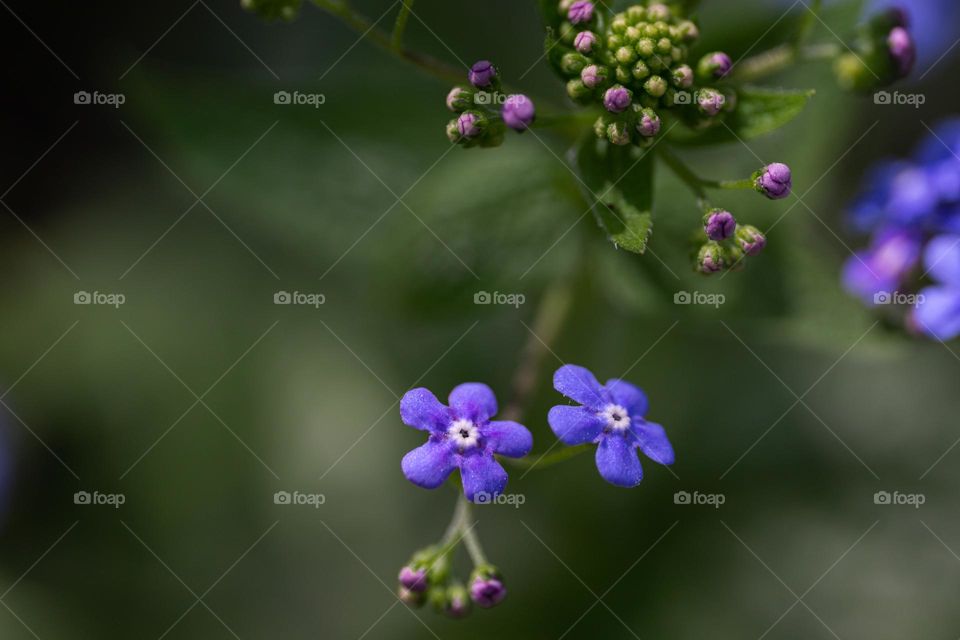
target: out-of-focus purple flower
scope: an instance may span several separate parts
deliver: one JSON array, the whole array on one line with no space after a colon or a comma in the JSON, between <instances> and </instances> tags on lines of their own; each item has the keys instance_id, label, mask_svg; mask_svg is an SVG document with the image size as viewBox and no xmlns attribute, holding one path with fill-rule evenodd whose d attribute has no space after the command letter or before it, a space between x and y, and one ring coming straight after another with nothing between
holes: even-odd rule
<instances>
[{"instance_id":1,"label":"out-of-focus purple flower","mask_svg":"<svg viewBox=\"0 0 960 640\"><path fill-rule=\"evenodd\" d=\"M790 195L792 188L792 175L790 167L782 163L772 163L759 171L756 176L754 183L757 190L768 198L776 200L785 198Z\"/></svg>"},{"instance_id":2,"label":"out-of-focus purple flower","mask_svg":"<svg viewBox=\"0 0 960 640\"><path fill-rule=\"evenodd\" d=\"M477 578L471 583L470 590L471 599L479 606L485 608L493 607L504 599L506 595L506 589L501 580L494 578L483 579Z\"/></svg>"},{"instance_id":3,"label":"out-of-focus purple flower","mask_svg":"<svg viewBox=\"0 0 960 640\"><path fill-rule=\"evenodd\" d=\"M920 260L922 241L918 233L900 230L890 230L878 236L870 248L859 252L847 260L842 273L842 280L846 289L863 300L866 304L873 305L877 293L892 293L898 290L908 275L916 266Z\"/></svg>"},{"instance_id":4,"label":"out-of-focus purple flower","mask_svg":"<svg viewBox=\"0 0 960 640\"><path fill-rule=\"evenodd\" d=\"M733 235L737 227L737 223L733 215L728 211L720 209L714 209L705 215L704 224L704 230L707 236L710 240L717 241L725 240Z\"/></svg>"},{"instance_id":5,"label":"out-of-focus purple flower","mask_svg":"<svg viewBox=\"0 0 960 640\"><path fill-rule=\"evenodd\" d=\"M960 24L960 2L954 0L872 0L865 6L865 15L871 15L880 10L891 9L900 13L897 21L900 27L909 27L916 49L917 61L923 68L931 68L933 64L945 54L956 54L960 49L949 50L957 38L956 24ZM934 74L938 70L947 71L951 66L940 64L934 70ZM788 0L782 0L786 5Z\"/></svg>"},{"instance_id":6,"label":"out-of-focus purple flower","mask_svg":"<svg viewBox=\"0 0 960 640\"><path fill-rule=\"evenodd\" d=\"M583 54L587 54L591 52L598 41L598 36L591 31L582 31L576 35L574 42L574 46L577 51Z\"/></svg>"},{"instance_id":7,"label":"out-of-focus purple flower","mask_svg":"<svg viewBox=\"0 0 960 640\"><path fill-rule=\"evenodd\" d=\"M960 335L960 235L942 235L931 240L924 252L923 261L925 269L937 284L922 289L912 316L913 324L920 332L943 341L950 340Z\"/></svg>"},{"instance_id":8,"label":"out-of-focus purple flower","mask_svg":"<svg viewBox=\"0 0 960 640\"><path fill-rule=\"evenodd\" d=\"M569 21L574 25L588 22L593 19L594 13L594 3L588 0L579 0L570 6L567 16Z\"/></svg>"},{"instance_id":9,"label":"out-of-focus purple flower","mask_svg":"<svg viewBox=\"0 0 960 640\"><path fill-rule=\"evenodd\" d=\"M487 88L492 85L497 76L497 71L493 63L487 60L482 60L475 63L471 68L469 75L469 80L476 88Z\"/></svg>"},{"instance_id":10,"label":"out-of-focus purple flower","mask_svg":"<svg viewBox=\"0 0 960 640\"><path fill-rule=\"evenodd\" d=\"M470 613L471 604L469 592L463 585L458 583L449 588L447 594L447 602L444 610L447 615L454 618L462 618L466 616Z\"/></svg>"},{"instance_id":11,"label":"out-of-focus purple flower","mask_svg":"<svg viewBox=\"0 0 960 640\"><path fill-rule=\"evenodd\" d=\"M508 96L502 109L502 116L504 121L507 126L517 131L524 131L532 124L535 118L535 107L533 102L527 96L520 94L516 94Z\"/></svg>"},{"instance_id":12,"label":"out-of-focus purple flower","mask_svg":"<svg viewBox=\"0 0 960 640\"><path fill-rule=\"evenodd\" d=\"M722 109L726 99L722 93L714 89L701 89L697 94L697 103L701 112L710 117L716 116Z\"/></svg>"},{"instance_id":13,"label":"out-of-focus purple flower","mask_svg":"<svg viewBox=\"0 0 960 640\"><path fill-rule=\"evenodd\" d=\"M723 78L730 72L733 66L733 62L729 55L723 52L712 52L702 57L698 63L697 68L698 75L705 80L714 80Z\"/></svg>"},{"instance_id":14,"label":"out-of-focus purple flower","mask_svg":"<svg viewBox=\"0 0 960 640\"><path fill-rule=\"evenodd\" d=\"M632 487L640 483L644 475L637 452L638 449L653 461L666 465L674 463L674 452L662 426L644 419L649 403L642 389L622 380L612 379L602 386L588 369L574 365L564 365L554 374L554 387L565 396L577 402L580 406L564 405L555 406L548 412L548 422L559 439L567 445L597 444L596 465L601 476L607 481L617 486Z\"/></svg>"},{"instance_id":15,"label":"out-of-focus purple flower","mask_svg":"<svg viewBox=\"0 0 960 640\"><path fill-rule=\"evenodd\" d=\"M398 579L403 588L413 592L421 592L426 590L427 586L427 573L425 569L421 568L415 569L409 566L404 566L399 573Z\"/></svg>"},{"instance_id":16,"label":"out-of-focus purple flower","mask_svg":"<svg viewBox=\"0 0 960 640\"><path fill-rule=\"evenodd\" d=\"M888 36L887 43L890 55L893 60L899 76L902 78L908 76L913 69L916 59L916 50L912 37L908 31L902 27L894 27Z\"/></svg>"},{"instance_id":17,"label":"out-of-focus purple flower","mask_svg":"<svg viewBox=\"0 0 960 640\"><path fill-rule=\"evenodd\" d=\"M632 92L621 85L615 85L607 90L604 95L604 105L607 110L613 113L620 113L624 111L630 106L632 99Z\"/></svg>"},{"instance_id":18,"label":"out-of-focus purple flower","mask_svg":"<svg viewBox=\"0 0 960 640\"><path fill-rule=\"evenodd\" d=\"M422 388L410 390L403 397L399 406L403 423L429 433L427 443L405 455L401 465L406 478L418 486L430 489L439 487L456 468L460 470L465 497L472 501L479 492L491 497L501 494L507 482L507 473L495 459L493 454L517 458L527 455L533 446L532 435L523 425L510 421L491 421L497 410L497 401L491 389L486 385L478 383L464 383L453 389L448 398L449 406L442 405L429 390Z\"/></svg>"}]
</instances>

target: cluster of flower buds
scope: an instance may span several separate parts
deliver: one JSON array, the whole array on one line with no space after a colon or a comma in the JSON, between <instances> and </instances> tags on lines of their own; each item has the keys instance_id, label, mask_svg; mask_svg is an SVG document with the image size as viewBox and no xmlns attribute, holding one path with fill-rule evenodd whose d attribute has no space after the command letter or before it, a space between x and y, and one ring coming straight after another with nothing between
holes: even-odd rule
<instances>
[{"instance_id":1,"label":"cluster of flower buds","mask_svg":"<svg viewBox=\"0 0 960 640\"><path fill-rule=\"evenodd\" d=\"M766 245L766 237L755 226L739 224L729 211L719 208L709 208L704 214L702 221L706 242L699 247L697 254L697 270L707 275L726 270L743 268L745 258L758 255ZM771 200L778 200L788 197L792 190L792 171L787 165L780 163L772 163L755 172L750 180L754 189Z\"/></svg>"},{"instance_id":2,"label":"cluster of flower buds","mask_svg":"<svg viewBox=\"0 0 960 640\"><path fill-rule=\"evenodd\" d=\"M446 130L449 141L468 147L495 147L502 144L506 127L522 133L533 124L536 113L533 101L523 94L507 94L501 91L501 84L498 70L490 61L482 60L472 66L468 75L470 86L456 86L447 94L446 104L448 109L460 115L448 123Z\"/></svg>"},{"instance_id":3,"label":"cluster of flower buds","mask_svg":"<svg viewBox=\"0 0 960 640\"><path fill-rule=\"evenodd\" d=\"M706 86L724 78L732 69L732 59L722 52L709 53L693 68L687 63L688 47L699 38L699 30L695 23L679 14L679 8L653 1L645 6L637 4L616 15L605 25L593 2L587 0L560 0L559 8L566 17L559 32L559 70L568 78L567 91L571 98L582 104L601 103L606 112L595 124L596 135L618 145L649 145L662 129L662 119L668 111L694 126L707 126L723 113L735 108L735 94Z\"/></svg>"},{"instance_id":4,"label":"cluster of flower buds","mask_svg":"<svg viewBox=\"0 0 960 640\"><path fill-rule=\"evenodd\" d=\"M892 8L876 15L860 27L853 49L839 56L836 61L835 69L839 82L844 88L865 91L870 91L893 83L908 76L914 66L916 59L916 50L914 41L908 30L908 20L906 12L899 8Z\"/></svg>"},{"instance_id":5,"label":"cluster of flower buds","mask_svg":"<svg viewBox=\"0 0 960 640\"><path fill-rule=\"evenodd\" d=\"M297 16L301 4L301 0L241 0L241 6L246 10L257 14L261 17L267 20L275 20L280 19L288 21L292 20Z\"/></svg>"},{"instance_id":6,"label":"cluster of flower buds","mask_svg":"<svg viewBox=\"0 0 960 640\"><path fill-rule=\"evenodd\" d=\"M439 613L444 613L454 618L461 618L470 614L473 603L482 608L490 608L501 602L507 594L501 574L496 567L486 564L475 567L471 574L468 587L454 577L447 557L449 549L439 545L433 545L415 553L408 563L399 572L398 598L408 606L419 607L428 603Z\"/></svg>"}]
</instances>

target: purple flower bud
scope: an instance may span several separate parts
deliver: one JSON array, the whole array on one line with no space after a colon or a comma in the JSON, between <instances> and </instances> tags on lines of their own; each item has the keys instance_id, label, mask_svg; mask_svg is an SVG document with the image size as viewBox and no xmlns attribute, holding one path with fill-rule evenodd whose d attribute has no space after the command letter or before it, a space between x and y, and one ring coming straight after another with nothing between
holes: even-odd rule
<instances>
[{"instance_id":1,"label":"purple flower bud","mask_svg":"<svg viewBox=\"0 0 960 640\"><path fill-rule=\"evenodd\" d=\"M691 87L694 80L694 74L692 68L688 65L684 64L675 68L672 72L672 79L675 85L684 89Z\"/></svg>"},{"instance_id":2,"label":"purple flower bud","mask_svg":"<svg viewBox=\"0 0 960 640\"><path fill-rule=\"evenodd\" d=\"M508 96L502 109L502 116L505 124L509 127L517 131L524 131L531 125L535 118L535 108L534 104L527 96L520 94Z\"/></svg>"},{"instance_id":3,"label":"purple flower bud","mask_svg":"<svg viewBox=\"0 0 960 640\"><path fill-rule=\"evenodd\" d=\"M697 102L701 112L710 117L716 116L721 110L725 102L725 95L714 89L702 89L697 94Z\"/></svg>"},{"instance_id":4,"label":"purple flower bud","mask_svg":"<svg viewBox=\"0 0 960 640\"><path fill-rule=\"evenodd\" d=\"M723 270L725 266L722 249L716 242L708 242L701 247L698 256L697 264L700 272L706 274L711 274Z\"/></svg>"},{"instance_id":5,"label":"purple flower bud","mask_svg":"<svg viewBox=\"0 0 960 640\"><path fill-rule=\"evenodd\" d=\"M912 70L916 60L916 50L912 37L905 28L899 26L892 29L887 39L887 43L890 55L897 69L898 77L902 78L908 76Z\"/></svg>"},{"instance_id":6,"label":"purple flower bud","mask_svg":"<svg viewBox=\"0 0 960 640\"><path fill-rule=\"evenodd\" d=\"M467 590L463 585L458 583L448 589L447 594L447 602L445 608L445 613L454 618L462 618L469 614L471 607L471 603L469 594Z\"/></svg>"},{"instance_id":7,"label":"purple flower bud","mask_svg":"<svg viewBox=\"0 0 960 640\"><path fill-rule=\"evenodd\" d=\"M475 112L466 112L461 114L457 121L457 129L461 137L469 139L479 136L483 131L485 120L482 115Z\"/></svg>"},{"instance_id":8,"label":"purple flower bud","mask_svg":"<svg viewBox=\"0 0 960 640\"><path fill-rule=\"evenodd\" d=\"M791 169L787 165L780 163L772 163L756 173L754 179L755 189L771 200L783 199L790 195L792 187L792 178Z\"/></svg>"},{"instance_id":9,"label":"purple flower bud","mask_svg":"<svg viewBox=\"0 0 960 640\"><path fill-rule=\"evenodd\" d=\"M470 598L479 606L485 608L490 608L501 602L506 597L506 589L501 580L495 577L488 577L476 576L473 580L470 587Z\"/></svg>"},{"instance_id":10,"label":"purple flower bud","mask_svg":"<svg viewBox=\"0 0 960 640\"><path fill-rule=\"evenodd\" d=\"M681 37L685 42L693 42L699 38L699 30L695 23L691 21L683 21L678 26Z\"/></svg>"},{"instance_id":11,"label":"purple flower bud","mask_svg":"<svg viewBox=\"0 0 960 640\"><path fill-rule=\"evenodd\" d=\"M497 77L497 69L490 61L482 60L475 63L471 68L469 75L469 80L476 88L486 88L491 86L493 82Z\"/></svg>"},{"instance_id":12,"label":"purple flower bud","mask_svg":"<svg viewBox=\"0 0 960 640\"><path fill-rule=\"evenodd\" d=\"M588 54L592 51L598 40L598 36L594 33L590 31L584 31L577 34L574 41L574 46L577 51L584 54Z\"/></svg>"},{"instance_id":13,"label":"purple flower bud","mask_svg":"<svg viewBox=\"0 0 960 640\"><path fill-rule=\"evenodd\" d=\"M415 569L409 566L404 566L400 571L398 579L403 589L416 593L420 593L426 590L427 586L427 573L423 568Z\"/></svg>"},{"instance_id":14,"label":"purple flower bud","mask_svg":"<svg viewBox=\"0 0 960 640\"><path fill-rule=\"evenodd\" d=\"M714 52L706 55L699 61L697 70L700 77L704 79L719 79L725 77L731 70L733 66L733 62L729 55L723 52Z\"/></svg>"},{"instance_id":15,"label":"purple flower bud","mask_svg":"<svg viewBox=\"0 0 960 640\"><path fill-rule=\"evenodd\" d=\"M589 65L582 70L581 75L581 79L584 85L590 88L596 88L606 80L607 76L607 71L605 67L601 67L597 65Z\"/></svg>"},{"instance_id":16,"label":"purple flower bud","mask_svg":"<svg viewBox=\"0 0 960 640\"><path fill-rule=\"evenodd\" d=\"M398 599L405 604L411 607L420 607L426 602L426 594L422 592L414 592L409 590L402 586L398 587L397 595Z\"/></svg>"},{"instance_id":17,"label":"purple flower bud","mask_svg":"<svg viewBox=\"0 0 960 640\"><path fill-rule=\"evenodd\" d=\"M593 19L594 11L594 3L588 0L579 0L571 5L568 11L567 16L570 22L575 25L587 22Z\"/></svg>"},{"instance_id":18,"label":"purple flower bud","mask_svg":"<svg viewBox=\"0 0 960 640\"><path fill-rule=\"evenodd\" d=\"M649 108L645 108L640 113L636 127L638 132L645 137L653 137L657 135L661 128L661 120L655 111Z\"/></svg>"},{"instance_id":19,"label":"purple flower bud","mask_svg":"<svg viewBox=\"0 0 960 640\"><path fill-rule=\"evenodd\" d=\"M736 238L737 242L744 252L749 256L755 256L759 254L766 245L766 238L759 230L752 226L748 225L739 225L736 231Z\"/></svg>"},{"instance_id":20,"label":"purple flower bud","mask_svg":"<svg viewBox=\"0 0 960 640\"><path fill-rule=\"evenodd\" d=\"M632 92L626 88L620 85L615 85L607 90L604 95L604 107L609 111L613 113L620 113L624 111L630 106L632 99Z\"/></svg>"},{"instance_id":21,"label":"purple flower bud","mask_svg":"<svg viewBox=\"0 0 960 640\"><path fill-rule=\"evenodd\" d=\"M736 220L730 212L720 209L713 209L704 216L704 229L708 238L713 241L719 241L724 240L734 235L737 227Z\"/></svg>"},{"instance_id":22,"label":"purple flower bud","mask_svg":"<svg viewBox=\"0 0 960 640\"><path fill-rule=\"evenodd\" d=\"M454 87L448 94L446 101L447 108L451 111L456 112L460 112L468 108L473 103L473 93L461 87Z\"/></svg>"}]
</instances>

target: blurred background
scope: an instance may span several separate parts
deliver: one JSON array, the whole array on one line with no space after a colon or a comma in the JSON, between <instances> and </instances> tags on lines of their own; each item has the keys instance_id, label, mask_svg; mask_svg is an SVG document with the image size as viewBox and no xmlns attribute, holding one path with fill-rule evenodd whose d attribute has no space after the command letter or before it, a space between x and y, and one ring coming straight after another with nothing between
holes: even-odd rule
<instances>
[{"instance_id":1,"label":"blurred background","mask_svg":"<svg viewBox=\"0 0 960 640\"><path fill-rule=\"evenodd\" d=\"M642 257L612 249L571 194L576 184L563 160L571 141L549 131L511 137L497 150L451 150L443 133L447 86L391 58L310 5L291 24L268 24L229 1L50 5L8 0L0 11L9 56L3 70L0 326L0 633L3 638L453 638L507 637L954 638L960 636L960 521L958 517L960 348L913 338L843 293L837 272L859 240L846 229L842 213L872 161L903 154L937 121L956 112L956 21L947 20L948 3L910 2L923 25L917 79L907 90L927 96L921 110L840 93L826 65L803 66L767 84L818 90L808 109L786 128L763 140L683 156L702 173L723 179L748 175L764 161L790 162L801 203L733 193L722 204L770 233L768 251L745 271L709 281L691 273L686 237L698 216L691 196L667 172L658 175L652 253ZM462 380L484 380L506 404L514 370L545 289L558 280L574 289L574 310L543 364L525 417L539 453L554 443L544 415L561 398L550 388L550 374L562 361L583 364L605 379L624 373L649 393L652 419L665 425L678 455L672 472L645 460L646 479L633 491L604 484L588 455L544 471L513 472L508 491L526 496L522 507L488 506L474 511L488 556L504 570L510 594L501 606L460 621L395 605L395 575L411 552L440 537L456 498L452 490L421 491L402 478L398 460L423 439L399 420L398 396L415 384L442 396ZM563 88L541 57L542 29L533 2L503 0L475 3L420 1L408 32L409 45L454 64L492 58L511 84L565 110ZM701 10L702 52L723 48L736 57L779 43L805 10L804 3L707 1ZM847 34L861 11L850 2L829 3L815 39ZM357 8L389 28L397 8L388 0L356 1ZM724 294L721 307L674 305L680 291ZM279 491L324 495L320 508L274 503ZM480 291L523 294L523 305L475 305ZM274 104L277 91L324 95L323 105ZM681 492L723 496L722 507L674 503ZM876 504L875 492L923 497L923 506ZM274 303L278 292L322 295L323 305Z\"/></svg>"}]
</instances>

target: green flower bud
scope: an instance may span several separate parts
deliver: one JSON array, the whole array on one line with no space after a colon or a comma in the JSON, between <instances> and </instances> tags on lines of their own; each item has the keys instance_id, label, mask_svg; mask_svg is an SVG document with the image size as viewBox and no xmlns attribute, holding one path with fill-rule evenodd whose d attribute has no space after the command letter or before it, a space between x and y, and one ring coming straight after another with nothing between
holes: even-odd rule
<instances>
[{"instance_id":1,"label":"green flower bud","mask_svg":"<svg viewBox=\"0 0 960 640\"><path fill-rule=\"evenodd\" d=\"M664 55L670 55L672 52L674 47L672 42L669 38L663 37L657 41L656 49L659 54Z\"/></svg>"},{"instance_id":2,"label":"green flower bud","mask_svg":"<svg viewBox=\"0 0 960 640\"><path fill-rule=\"evenodd\" d=\"M668 87L667 83L661 76L654 75L647 79L643 86L645 91L650 95L658 98L664 95Z\"/></svg>"},{"instance_id":3,"label":"green flower bud","mask_svg":"<svg viewBox=\"0 0 960 640\"><path fill-rule=\"evenodd\" d=\"M624 146L630 144L631 140L630 129L626 122L618 121L610 124L607 128L607 138L613 145Z\"/></svg>"},{"instance_id":4,"label":"green flower bud","mask_svg":"<svg viewBox=\"0 0 960 640\"><path fill-rule=\"evenodd\" d=\"M623 65L629 65L637 59L637 54L633 49L627 46L618 48L615 55L618 62Z\"/></svg>"},{"instance_id":5,"label":"green flower bud","mask_svg":"<svg viewBox=\"0 0 960 640\"><path fill-rule=\"evenodd\" d=\"M561 59L560 66L563 73L569 75L579 75L583 68L589 64L590 64L590 60L582 54L571 52L563 55Z\"/></svg>"},{"instance_id":6,"label":"green flower bud","mask_svg":"<svg viewBox=\"0 0 960 640\"><path fill-rule=\"evenodd\" d=\"M641 38L636 45L636 51L641 57L646 58L653 56L657 44L650 38Z\"/></svg>"},{"instance_id":7,"label":"green flower bud","mask_svg":"<svg viewBox=\"0 0 960 640\"><path fill-rule=\"evenodd\" d=\"M616 34L620 35L625 33L629 25L627 19L622 14L617 16L611 21L610 26L610 31Z\"/></svg>"},{"instance_id":8,"label":"green flower bud","mask_svg":"<svg viewBox=\"0 0 960 640\"><path fill-rule=\"evenodd\" d=\"M651 72L647 64L641 60L637 62L634 66L632 70L632 74L634 78L638 80L642 80L650 76Z\"/></svg>"},{"instance_id":9,"label":"green flower bud","mask_svg":"<svg viewBox=\"0 0 960 640\"><path fill-rule=\"evenodd\" d=\"M630 23L635 24L646 19L647 15L646 9L640 5L635 5L628 8L626 12L627 18Z\"/></svg>"},{"instance_id":10,"label":"green flower bud","mask_svg":"<svg viewBox=\"0 0 960 640\"><path fill-rule=\"evenodd\" d=\"M617 82L624 84L629 83L633 78L632 72L628 67L622 66L618 66L615 70L615 75Z\"/></svg>"},{"instance_id":11,"label":"green flower bud","mask_svg":"<svg viewBox=\"0 0 960 640\"><path fill-rule=\"evenodd\" d=\"M716 242L711 241L704 244L700 249L697 258L697 268L701 273L709 275L723 270L727 265L724 260L724 252L722 247Z\"/></svg>"},{"instance_id":12,"label":"green flower bud","mask_svg":"<svg viewBox=\"0 0 960 640\"><path fill-rule=\"evenodd\" d=\"M592 89L586 86L580 78L576 78L567 82L567 92L571 99L579 102L587 99L592 95L593 91Z\"/></svg>"}]
</instances>

